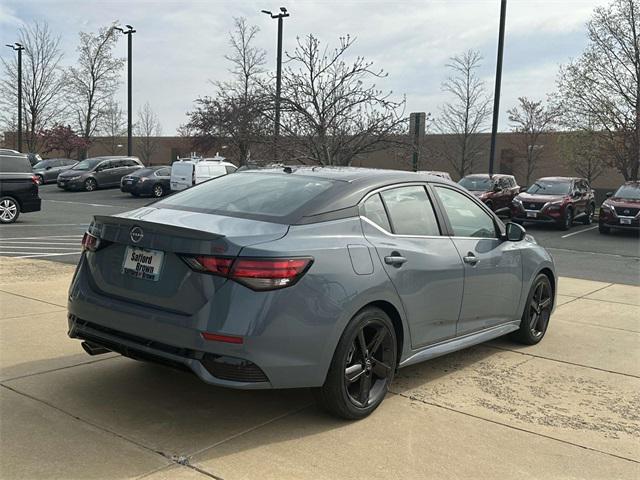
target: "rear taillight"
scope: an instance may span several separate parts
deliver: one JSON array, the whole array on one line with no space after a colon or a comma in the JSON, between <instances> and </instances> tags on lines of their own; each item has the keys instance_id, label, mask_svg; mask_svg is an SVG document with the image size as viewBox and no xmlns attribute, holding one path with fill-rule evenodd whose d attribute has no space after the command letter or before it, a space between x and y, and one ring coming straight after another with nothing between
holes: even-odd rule
<instances>
[{"instance_id":1,"label":"rear taillight","mask_svg":"<svg viewBox=\"0 0 640 480\"><path fill-rule=\"evenodd\" d=\"M186 263L194 270L217 275L232 279L252 289L261 291L278 289L293 285L301 278L313 262L311 257L297 258L238 258L234 259L222 257L208 256L197 256L195 257L183 257Z\"/></svg>"},{"instance_id":2,"label":"rear taillight","mask_svg":"<svg viewBox=\"0 0 640 480\"><path fill-rule=\"evenodd\" d=\"M31 176L32 181L35 185L39 185L39 180L38 178L35 174Z\"/></svg>"},{"instance_id":3,"label":"rear taillight","mask_svg":"<svg viewBox=\"0 0 640 480\"><path fill-rule=\"evenodd\" d=\"M89 251L93 252L97 250L100 245L100 238L88 232L85 232L82 241L82 247L83 251Z\"/></svg>"}]
</instances>

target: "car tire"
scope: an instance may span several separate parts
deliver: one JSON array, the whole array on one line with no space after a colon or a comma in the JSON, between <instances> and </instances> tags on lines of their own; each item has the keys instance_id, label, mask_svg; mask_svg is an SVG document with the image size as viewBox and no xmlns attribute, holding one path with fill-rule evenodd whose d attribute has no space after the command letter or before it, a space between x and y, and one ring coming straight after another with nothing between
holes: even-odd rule
<instances>
[{"instance_id":1,"label":"car tire","mask_svg":"<svg viewBox=\"0 0 640 480\"><path fill-rule=\"evenodd\" d=\"M382 402L393 379L397 361L397 345L394 327L388 315L378 308L369 307L362 310L353 317L345 329L336 348L324 385L314 391L317 403L326 411L341 418L352 420L364 418L374 411Z\"/></svg>"},{"instance_id":2,"label":"car tire","mask_svg":"<svg viewBox=\"0 0 640 480\"><path fill-rule=\"evenodd\" d=\"M152 196L158 198L164 196L165 193L164 188L161 184L157 184L153 186L152 192Z\"/></svg>"},{"instance_id":3,"label":"car tire","mask_svg":"<svg viewBox=\"0 0 640 480\"><path fill-rule=\"evenodd\" d=\"M538 274L534 281L530 290L522 317L519 330L512 334L512 338L517 342L528 345L533 345L539 343L545 335L553 306L554 292L550 281L547 275L543 274Z\"/></svg>"},{"instance_id":4,"label":"car tire","mask_svg":"<svg viewBox=\"0 0 640 480\"><path fill-rule=\"evenodd\" d=\"M0 198L0 223L5 224L9 224L15 222L18 218L20 214L20 205L13 197L5 196Z\"/></svg>"},{"instance_id":5,"label":"car tire","mask_svg":"<svg viewBox=\"0 0 640 480\"><path fill-rule=\"evenodd\" d=\"M586 212L585 211L585 216L582 220L582 223L586 225L591 225L593 221L595 210L595 206L594 204L590 204Z\"/></svg>"},{"instance_id":6,"label":"car tire","mask_svg":"<svg viewBox=\"0 0 640 480\"><path fill-rule=\"evenodd\" d=\"M567 208L564 215L561 220L559 224L560 229L565 231L570 229L573 224L573 209L571 208Z\"/></svg>"},{"instance_id":7,"label":"car tire","mask_svg":"<svg viewBox=\"0 0 640 480\"><path fill-rule=\"evenodd\" d=\"M600 235L601 234L610 234L611 230L610 228L604 225L600 224L599 225L598 227Z\"/></svg>"},{"instance_id":8,"label":"car tire","mask_svg":"<svg viewBox=\"0 0 640 480\"><path fill-rule=\"evenodd\" d=\"M96 190L98 186L97 181L93 178L90 177L85 180L84 185L86 191L89 192Z\"/></svg>"}]
</instances>

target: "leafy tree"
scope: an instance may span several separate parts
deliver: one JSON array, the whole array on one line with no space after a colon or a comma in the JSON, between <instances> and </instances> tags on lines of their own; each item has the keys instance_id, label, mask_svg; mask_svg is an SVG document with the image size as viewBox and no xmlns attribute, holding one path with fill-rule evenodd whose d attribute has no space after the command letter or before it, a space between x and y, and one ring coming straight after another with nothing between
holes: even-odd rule
<instances>
[{"instance_id":1,"label":"leafy tree","mask_svg":"<svg viewBox=\"0 0 640 480\"><path fill-rule=\"evenodd\" d=\"M58 152L63 152L66 158L72 158L73 153L85 151L90 145L90 141L78 136L69 125L57 125L50 129L46 129L40 132L39 136L43 146L43 153Z\"/></svg>"},{"instance_id":2,"label":"leafy tree","mask_svg":"<svg viewBox=\"0 0 640 480\"><path fill-rule=\"evenodd\" d=\"M587 26L588 45L580 57L561 67L558 80L560 106L564 112L563 123L568 128L586 131L594 130L598 132L602 141L601 148L610 165L614 167L628 180L637 180L640 164L640 8L637 0L612 0L610 5L596 8Z\"/></svg>"}]
</instances>

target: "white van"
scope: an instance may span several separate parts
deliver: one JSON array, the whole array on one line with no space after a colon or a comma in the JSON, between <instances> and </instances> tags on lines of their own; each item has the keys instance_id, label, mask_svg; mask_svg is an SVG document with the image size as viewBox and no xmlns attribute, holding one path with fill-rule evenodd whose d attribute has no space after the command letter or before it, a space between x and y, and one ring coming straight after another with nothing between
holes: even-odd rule
<instances>
[{"instance_id":1,"label":"white van","mask_svg":"<svg viewBox=\"0 0 640 480\"><path fill-rule=\"evenodd\" d=\"M171 178L170 183L172 191L180 191L207 180L235 172L236 168L233 164L225 161L224 157L217 156L213 158L207 158L201 159L197 158L181 159L173 163L171 171Z\"/></svg>"}]
</instances>

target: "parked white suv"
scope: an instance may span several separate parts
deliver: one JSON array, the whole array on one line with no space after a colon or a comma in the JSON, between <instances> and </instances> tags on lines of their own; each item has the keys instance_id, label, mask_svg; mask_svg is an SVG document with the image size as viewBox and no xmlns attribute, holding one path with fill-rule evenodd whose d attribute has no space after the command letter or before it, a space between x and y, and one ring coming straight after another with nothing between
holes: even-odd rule
<instances>
[{"instance_id":1,"label":"parked white suv","mask_svg":"<svg viewBox=\"0 0 640 480\"><path fill-rule=\"evenodd\" d=\"M212 158L194 158L180 159L172 164L170 184L172 191L180 191L207 180L225 175L236 171L237 167L230 162L226 162L224 157L217 156Z\"/></svg>"}]
</instances>

